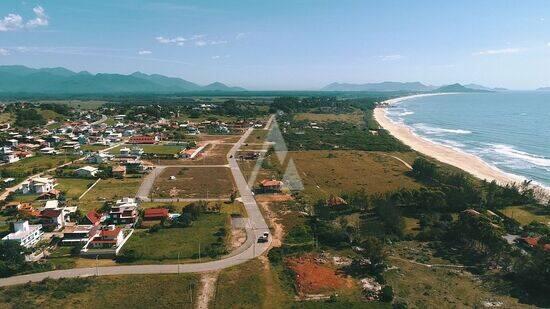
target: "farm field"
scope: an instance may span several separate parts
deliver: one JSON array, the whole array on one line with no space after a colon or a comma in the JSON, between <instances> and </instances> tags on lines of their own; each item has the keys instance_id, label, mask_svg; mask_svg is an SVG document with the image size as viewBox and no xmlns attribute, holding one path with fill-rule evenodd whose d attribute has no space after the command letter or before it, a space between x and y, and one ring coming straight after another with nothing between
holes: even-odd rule
<instances>
[{"instance_id":1,"label":"farm field","mask_svg":"<svg viewBox=\"0 0 550 309\"><path fill-rule=\"evenodd\" d=\"M164 170L155 180L151 194L151 197L170 197L193 198L212 198L216 197L225 198L229 198L229 196L234 189L233 179L229 168L221 167L199 167L195 168L175 167L169 167ZM170 176L175 176L176 179L170 181Z\"/></svg>"},{"instance_id":2,"label":"farm field","mask_svg":"<svg viewBox=\"0 0 550 309\"><path fill-rule=\"evenodd\" d=\"M196 299L199 284L197 275L191 274L168 274L164 275L141 275L96 277L53 280L49 279L42 282L0 289L0 307L5 308L110 308L117 307L123 304L131 308L163 308L167 307L194 308L195 304L191 301Z\"/></svg>"},{"instance_id":3,"label":"farm field","mask_svg":"<svg viewBox=\"0 0 550 309\"><path fill-rule=\"evenodd\" d=\"M340 193L364 189L371 194L387 192L401 188L420 188L419 184L406 174L409 170L403 163L385 153L357 151L309 151L305 152L288 152L293 160L305 188L304 194L315 200L327 197L331 194L339 195ZM407 162L411 162L415 154L411 152L395 154Z\"/></svg>"},{"instance_id":4,"label":"farm field","mask_svg":"<svg viewBox=\"0 0 550 309\"><path fill-rule=\"evenodd\" d=\"M168 263L177 261L179 253L181 260L198 259L199 245L202 249L202 259L206 258L205 250L208 246L217 242L219 230L224 228L229 227L229 219L227 215L223 214L202 214L190 227L180 228L164 228L152 233L147 230L136 230L124 247L122 252L126 252L131 250L135 251L139 259L136 263L158 263L163 262Z\"/></svg>"}]
</instances>

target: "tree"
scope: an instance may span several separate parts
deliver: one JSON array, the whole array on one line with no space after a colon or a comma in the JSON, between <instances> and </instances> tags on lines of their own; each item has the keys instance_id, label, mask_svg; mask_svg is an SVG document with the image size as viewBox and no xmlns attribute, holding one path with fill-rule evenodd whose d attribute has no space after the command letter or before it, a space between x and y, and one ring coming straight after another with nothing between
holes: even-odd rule
<instances>
[{"instance_id":1,"label":"tree","mask_svg":"<svg viewBox=\"0 0 550 309\"><path fill-rule=\"evenodd\" d=\"M394 293L392 287L388 285L387 285L382 288L380 296L380 300L384 302L390 302L392 301L394 297Z\"/></svg>"},{"instance_id":2,"label":"tree","mask_svg":"<svg viewBox=\"0 0 550 309\"><path fill-rule=\"evenodd\" d=\"M437 165L421 157L415 160L412 166L413 168L412 172L414 176L420 179L425 180L434 180L437 174L438 170Z\"/></svg>"},{"instance_id":3,"label":"tree","mask_svg":"<svg viewBox=\"0 0 550 309\"><path fill-rule=\"evenodd\" d=\"M24 254L26 251L17 241L9 240L0 240L0 277L5 277L10 276L16 273L22 269L25 265L25 261Z\"/></svg>"}]
</instances>

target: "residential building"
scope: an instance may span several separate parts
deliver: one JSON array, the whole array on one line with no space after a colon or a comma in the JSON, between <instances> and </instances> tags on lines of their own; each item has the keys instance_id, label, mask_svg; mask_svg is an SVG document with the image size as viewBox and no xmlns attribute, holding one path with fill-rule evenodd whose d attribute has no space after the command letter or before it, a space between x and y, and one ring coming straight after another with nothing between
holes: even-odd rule
<instances>
[{"instance_id":1,"label":"residential building","mask_svg":"<svg viewBox=\"0 0 550 309\"><path fill-rule=\"evenodd\" d=\"M91 211L86 214L86 215L82 220L82 222L83 224L92 225L96 226L100 224L104 216L94 211Z\"/></svg>"},{"instance_id":2,"label":"residential building","mask_svg":"<svg viewBox=\"0 0 550 309\"><path fill-rule=\"evenodd\" d=\"M89 247L96 249L109 249L115 247L119 247L122 243L124 239L124 234L122 228L118 228L114 226L110 226L100 230L98 234L89 242Z\"/></svg>"},{"instance_id":3,"label":"residential building","mask_svg":"<svg viewBox=\"0 0 550 309\"><path fill-rule=\"evenodd\" d=\"M111 207L109 214L110 217L115 224L132 224L136 222L138 215L138 210L137 212L138 205L135 199L127 197L117 201L116 204Z\"/></svg>"},{"instance_id":4,"label":"residential building","mask_svg":"<svg viewBox=\"0 0 550 309\"><path fill-rule=\"evenodd\" d=\"M53 209L49 208L41 211L40 216L40 222L42 223L43 227L49 229L54 230L58 230L65 226L64 212L60 209Z\"/></svg>"},{"instance_id":5,"label":"residential building","mask_svg":"<svg viewBox=\"0 0 550 309\"><path fill-rule=\"evenodd\" d=\"M89 166L85 166L80 168L79 168L74 171L75 175L79 177L91 178L96 177L99 171L99 169L95 167Z\"/></svg>"},{"instance_id":6,"label":"residential building","mask_svg":"<svg viewBox=\"0 0 550 309\"><path fill-rule=\"evenodd\" d=\"M26 248L31 248L35 246L42 238L43 233L42 230L42 225L30 225L28 221L20 221L14 223L14 232L9 234L2 238L2 240L11 240L18 241L21 245Z\"/></svg>"},{"instance_id":7,"label":"residential building","mask_svg":"<svg viewBox=\"0 0 550 309\"><path fill-rule=\"evenodd\" d=\"M46 193L54 189L56 184L54 179L50 178L40 177L36 177L22 183L20 189L23 194L41 194Z\"/></svg>"},{"instance_id":8,"label":"residential building","mask_svg":"<svg viewBox=\"0 0 550 309\"><path fill-rule=\"evenodd\" d=\"M112 168L112 173L113 177L118 178L123 178L126 174L126 167L122 165L117 165Z\"/></svg>"},{"instance_id":9,"label":"residential building","mask_svg":"<svg viewBox=\"0 0 550 309\"><path fill-rule=\"evenodd\" d=\"M62 244L67 245L81 245L85 244L93 238L98 236L98 232L99 228L97 225L77 225L75 226L67 226L63 231L63 235Z\"/></svg>"},{"instance_id":10,"label":"residential building","mask_svg":"<svg viewBox=\"0 0 550 309\"><path fill-rule=\"evenodd\" d=\"M168 218L169 214L169 213L168 209L164 208L148 208L150 209L145 209L143 216L143 220L146 221L155 221L162 220Z\"/></svg>"},{"instance_id":11,"label":"residential building","mask_svg":"<svg viewBox=\"0 0 550 309\"><path fill-rule=\"evenodd\" d=\"M265 179L260 182L260 187L262 190L269 191L279 191L282 189L283 183L284 182L273 179Z\"/></svg>"},{"instance_id":12,"label":"residential building","mask_svg":"<svg viewBox=\"0 0 550 309\"><path fill-rule=\"evenodd\" d=\"M142 135L138 135L136 136L132 136L128 142L130 144L155 144L158 142L158 138L155 136Z\"/></svg>"},{"instance_id":13,"label":"residential building","mask_svg":"<svg viewBox=\"0 0 550 309\"><path fill-rule=\"evenodd\" d=\"M19 157L15 154L11 148L7 147L1 147L0 150L0 161L2 161L6 163L13 163L19 161Z\"/></svg>"}]
</instances>

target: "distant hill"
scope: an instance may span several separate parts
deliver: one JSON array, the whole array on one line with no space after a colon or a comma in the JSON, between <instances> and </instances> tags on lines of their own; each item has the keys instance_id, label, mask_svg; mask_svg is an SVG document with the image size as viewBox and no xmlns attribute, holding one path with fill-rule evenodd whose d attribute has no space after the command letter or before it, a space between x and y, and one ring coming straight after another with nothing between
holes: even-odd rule
<instances>
[{"instance_id":1,"label":"distant hill","mask_svg":"<svg viewBox=\"0 0 550 309\"><path fill-rule=\"evenodd\" d=\"M537 88L536 91L550 91L550 87L539 87L541 88Z\"/></svg>"},{"instance_id":2,"label":"distant hill","mask_svg":"<svg viewBox=\"0 0 550 309\"><path fill-rule=\"evenodd\" d=\"M440 87L434 90L433 92L490 92L487 90L474 89L466 87L458 83L453 84Z\"/></svg>"},{"instance_id":3,"label":"distant hill","mask_svg":"<svg viewBox=\"0 0 550 309\"><path fill-rule=\"evenodd\" d=\"M470 89L478 90L493 91L505 91L508 89L504 88L496 87L497 88L492 88L484 86L478 84L470 83L463 86Z\"/></svg>"},{"instance_id":4,"label":"distant hill","mask_svg":"<svg viewBox=\"0 0 550 309\"><path fill-rule=\"evenodd\" d=\"M12 66L0 66L0 92L8 93L41 93L64 94L107 93L162 93L196 91L246 91L242 87L230 87L222 83L217 82L206 86L202 86L182 79L155 74L150 75L138 72L129 75L100 73L95 75L85 71L77 73L61 67L36 69L18 65Z\"/></svg>"},{"instance_id":5,"label":"distant hill","mask_svg":"<svg viewBox=\"0 0 550 309\"><path fill-rule=\"evenodd\" d=\"M362 84L340 83L333 83L326 86L321 89L323 91L373 91L380 92L403 91L408 91L421 92L434 90L437 87L425 85L419 82L382 82L380 83L368 83Z\"/></svg>"}]
</instances>

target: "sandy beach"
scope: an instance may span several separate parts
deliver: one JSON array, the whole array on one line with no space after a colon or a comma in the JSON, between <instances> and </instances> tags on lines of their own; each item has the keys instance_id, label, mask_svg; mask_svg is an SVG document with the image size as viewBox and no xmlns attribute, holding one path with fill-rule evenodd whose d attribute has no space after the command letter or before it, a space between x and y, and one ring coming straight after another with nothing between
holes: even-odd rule
<instances>
[{"instance_id":1,"label":"sandy beach","mask_svg":"<svg viewBox=\"0 0 550 309\"><path fill-rule=\"evenodd\" d=\"M447 93L437 93L433 94L423 94L397 98L382 102L382 106L374 109L374 116L377 122L392 135L413 149L423 154L431 157L441 162L449 164L459 168L481 179L489 181L495 180L498 183L503 185L511 183L518 183L524 180L522 177L506 173L496 168L491 166L476 156L448 147L438 144L432 142L420 137L412 132L410 128L402 124L396 123L390 120L387 116L384 106L396 104L401 101L417 97L440 95L447 95Z\"/></svg>"}]
</instances>

